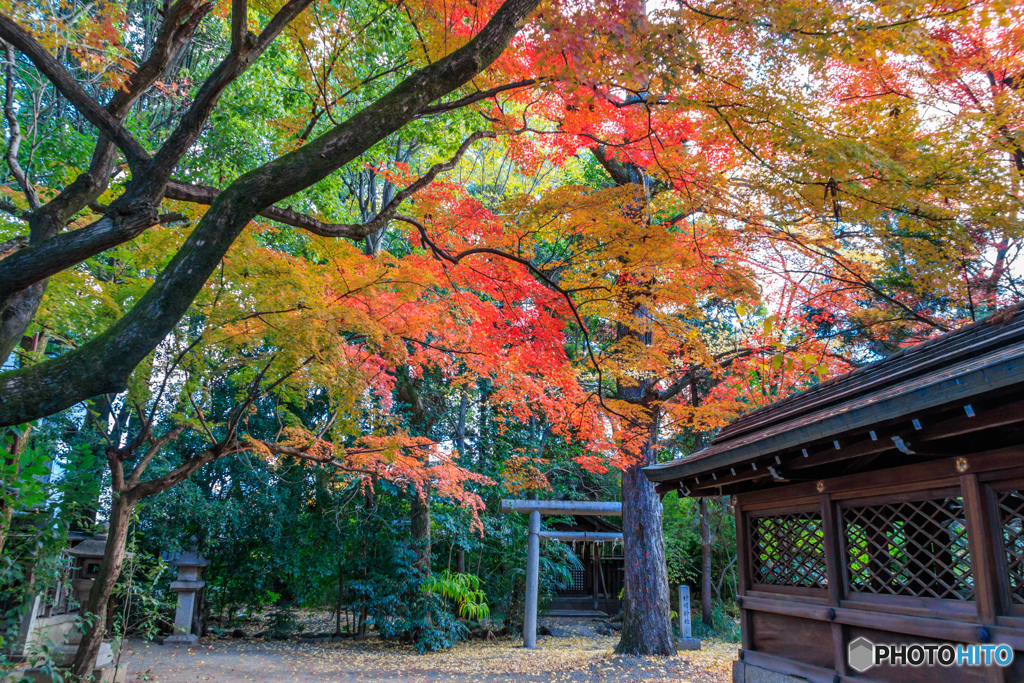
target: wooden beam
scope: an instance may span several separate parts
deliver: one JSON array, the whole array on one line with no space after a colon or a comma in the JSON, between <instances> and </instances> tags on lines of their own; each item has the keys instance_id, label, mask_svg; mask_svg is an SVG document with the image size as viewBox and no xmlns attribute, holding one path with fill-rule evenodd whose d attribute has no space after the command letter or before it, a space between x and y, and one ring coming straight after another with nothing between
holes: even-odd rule
<instances>
[{"instance_id":1,"label":"wooden beam","mask_svg":"<svg viewBox=\"0 0 1024 683\"><path fill-rule=\"evenodd\" d=\"M749 596L743 598L742 611L760 611L826 622L832 621L851 626L880 630L928 638L968 643L980 643L977 622L904 615L848 607L830 608L826 606L801 602L790 595L769 598ZM1010 628L999 628L999 642L1005 643L1018 650L1024 648L1024 630ZM836 616L830 619L830 612Z\"/></svg>"},{"instance_id":2,"label":"wooden beam","mask_svg":"<svg viewBox=\"0 0 1024 683\"><path fill-rule=\"evenodd\" d=\"M566 542L579 541L592 541L596 542L617 541L622 540L623 536L622 532L609 532L561 531L543 531L539 534L542 539L562 541Z\"/></svg>"},{"instance_id":3,"label":"wooden beam","mask_svg":"<svg viewBox=\"0 0 1024 683\"><path fill-rule=\"evenodd\" d=\"M933 487L958 486L960 474L956 468L956 456L950 455L943 459L910 464L887 469L877 469L872 471L825 479L825 489L835 498L839 497L848 498L864 491L868 495L885 495L895 490L922 490ZM1020 467L1024 462L1024 447L1016 445L964 456L969 464L969 471L975 473L987 472ZM818 495L816 482L800 483L782 488L743 492L742 505L756 505L773 503L777 501L801 498L812 498Z\"/></svg>"},{"instance_id":4,"label":"wooden beam","mask_svg":"<svg viewBox=\"0 0 1024 683\"><path fill-rule=\"evenodd\" d=\"M983 404L975 401L969 414L961 404L944 413L946 418L918 430L913 427L909 416L904 416L886 426L877 426L872 430L854 435L839 435L840 448L835 448L836 438L777 455L781 464L771 457L758 459L756 469L747 461L716 470L713 479L710 471L697 476L659 484L667 490L686 486L692 496L717 495L718 487L726 487L739 483L765 479L781 483L788 482L797 483L811 479L801 471L849 459L881 454L898 449L894 437L912 446L916 455L925 458L949 457L956 454L936 453L922 447L921 444L1024 421L1024 399L1005 403ZM919 421L934 421L935 415L917 415ZM768 469L770 465L782 479L775 478Z\"/></svg>"},{"instance_id":5,"label":"wooden beam","mask_svg":"<svg viewBox=\"0 0 1024 683\"><path fill-rule=\"evenodd\" d=\"M622 504L617 502L570 501L556 500L522 500L502 499L500 509L501 513L511 513L528 514L536 510L544 515L568 516L575 515L622 516Z\"/></svg>"}]
</instances>

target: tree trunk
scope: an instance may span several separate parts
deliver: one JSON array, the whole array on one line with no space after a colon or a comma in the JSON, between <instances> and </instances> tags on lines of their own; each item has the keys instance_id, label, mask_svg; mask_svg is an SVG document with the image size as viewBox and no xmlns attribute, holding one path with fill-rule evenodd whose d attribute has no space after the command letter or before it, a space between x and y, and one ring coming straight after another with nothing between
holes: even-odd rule
<instances>
[{"instance_id":1,"label":"tree trunk","mask_svg":"<svg viewBox=\"0 0 1024 683\"><path fill-rule=\"evenodd\" d=\"M84 612L89 620L71 667L71 680L84 680L94 669L106 630L107 613L110 597L120 573L125 554L128 529L136 501L122 493L115 493L109 521L110 526L108 531L104 555L97 577L90 593L88 604Z\"/></svg>"},{"instance_id":2,"label":"tree trunk","mask_svg":"<svg viewBox=\"0 0 1024 683\"><path fill-rule=\"evenodd\" d=\"M340 636L342 632L341 625L341 617L343 605L343 591L344 585L342 564L339 560L338 567L338 594L336 606L336 628L333 636Z\"/></svg>"},{"instance_id":3,"label":"tree trunk","mask_svg":"<svg viewBox=\"0 0 1024 683\"><path fill-rule=\"evenodd\" d=\"M425 491L421 497L414 489L412 493L411 508L411 529L415 558L416 567L425 575L429 575L431 571L431 525L429 492Z\"/></svg>"},{"instance_id":4,"label":"tree trunk","mask_svg":"<svg viewBox=\"0 0 1024 683\"><path fill-rule=\"evenodd\" d=\"M712 585L711 541L710 526L706 498L701 497L699 501L700 519L700 533L702 544L702 593L701 597L702 611L702 623L709 627L713 625L712 614L712 603L711 599Z\"/></svg>"},{"instance_id":5,"label":"tree trunk","mask_svg":"<svg viewBox=\"0 0 1024 683\"><path fill-rule=\"evenodd\" d=\"M661 503L653 485L640 470L645 463L641 463L624 470L622 477L622 510L626 595L621 637L616 649L617 653L635 655L673 655L676 651L670 620L670 600L664 549ZM648 462L654 462L653 439L643 448Z\"/></svg>"}]
</instances>

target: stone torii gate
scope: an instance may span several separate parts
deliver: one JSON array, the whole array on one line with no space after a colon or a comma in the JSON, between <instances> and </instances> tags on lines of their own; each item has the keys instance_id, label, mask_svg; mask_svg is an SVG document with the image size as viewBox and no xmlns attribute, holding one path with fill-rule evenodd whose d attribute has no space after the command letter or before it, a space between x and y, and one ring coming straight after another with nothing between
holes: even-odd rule
<instances>
[{"instance_id":1,"label":"stone torii gate","mask_svg":"<svg viewBox=\"0 0 1024 683\"><path fill-rule=\"evenodd\" d=\"M527 590L523 630L524 647L531 649L536 648L536 640L539 582L539 551L541 538L563 541L617 541L622 539L622 532L576 532L540 531L540 515L568 516L579 515L604 516L622 516L621 502L566 501L562 500L505 500L501 501L501 513L529 514L529 528L527 566Z\"/></svg>"}]
</instances>

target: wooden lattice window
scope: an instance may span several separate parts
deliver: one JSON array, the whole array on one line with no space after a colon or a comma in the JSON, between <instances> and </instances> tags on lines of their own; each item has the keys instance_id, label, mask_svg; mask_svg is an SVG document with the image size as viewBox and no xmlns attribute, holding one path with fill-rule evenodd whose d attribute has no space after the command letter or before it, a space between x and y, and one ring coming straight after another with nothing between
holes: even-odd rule
<instances>
[{"instance_id":1,"label":"wooden lattice window","mask_svg":"<svg viewBox=\"0 0 1024 683\"><path fill-rule=\"evenodd\" d=\"M824 547L824 533L821 515L817 512L799 512L789 514L749 517L750 555L753 581L760 584L820 588L827 588L827 576Z\"/></svg>"},{"instance_id":2,"label":"wooden lattice window","mask_svg":"<svg viewBox=\"0 0 1024 683\"><path fill-rule=\"evenodd\" d=\"M851 591L888 595L923 597L967 601L975 598L962 497L946 497L932 500L897 502L859 507L849 507L842 510L845 533L847 577Z\"/></svg>"},{"instance_id":3,"label":"wooden lattice window","mask_svg":"<svg viewBox=\"0 0 1024 683\"><path fill-rule=\"evenodd\" d=\"M583 592L585 589L585 569L574 567L570 569L571 576L571 580L567 590L574 592Z\"/></svg>"},{"instance_id":4,"label":"wooden lattice window","mask_svg":"<svg viewBox=\"0 0 1024 683\"><path fill-rule=\"evenodd\" d=\"M1018 491L1009 491L998 494L998 505L1006 558L1011 600L1013 604L1019 605L1024 604L1024 492Z\"/></svg>"}]
</instances>

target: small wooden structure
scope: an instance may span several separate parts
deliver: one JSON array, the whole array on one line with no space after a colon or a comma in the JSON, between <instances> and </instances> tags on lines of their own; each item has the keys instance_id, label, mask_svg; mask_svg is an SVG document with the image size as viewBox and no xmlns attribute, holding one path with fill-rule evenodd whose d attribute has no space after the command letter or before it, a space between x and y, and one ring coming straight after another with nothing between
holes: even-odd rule
<instances>
[{"instance_id":1,"label":"small wooden structure","mask_svg":"<svg viewBox=\"0 0 1024 683\"><path fill-rule=\"evenodd\" d=\"M619 610L621 602L618 597L623 587L624 567L620 541L622 532L620 527L597 515L573 515L571 522L555 522L550 525L553 531L564 535L582 565L572 570L570 583L556 590L553 600L547 605L546 615L555 616L606 616ZM552 538L550 533L542 534L542 538ZM605 540L608 534L612 534L612 540Z\"/></svg>"},{"instance_id":2,"label":"small wooden structure","mask_svg":"<svg viewBox=\"0 0 1024 683\"><path fill-rule=\"evenodd\" d=\"M663 493L673 489L690 496L733 495L737 531L742 647L734 672L737 681L806 679L812 681L1024 681L1024 312L1009 311L905 350L734 420L707 449L685 458L649 467L644 471ZM875 644L1006 644L1018 652L1011 666L861 666L863 638Z\"/></svg>"},{"instance_id":3,"label":"small wooden structure","mask_svg":"<svg viewBox=\"0 0 1024 683\"><path fill-rule=\"evenodd\" d=\"M608 515L621 516L621 503L608 502L546 500L501 500L501 513L517 513L529 515L529 527L524 625L523 625L524 647L531 649L536 647L537 616L539 591L539 563L541 538L566 542L579 541L621 541L622 532L554 531L540 531L540 515L568 516L583 515Z\"/></svg>"}]
</instances>

